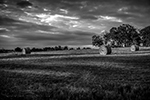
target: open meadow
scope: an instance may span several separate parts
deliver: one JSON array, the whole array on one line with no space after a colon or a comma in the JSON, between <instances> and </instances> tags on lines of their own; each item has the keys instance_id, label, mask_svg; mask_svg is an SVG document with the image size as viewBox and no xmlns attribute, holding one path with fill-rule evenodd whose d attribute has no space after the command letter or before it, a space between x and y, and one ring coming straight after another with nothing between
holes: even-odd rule
<instances>
[{"instance_id":1,"label":"open meadow","mask_svg":"<svg viewBox=\"0 0 150 100\"><path fill-rule=\"evenodd\" d=\"M78 50L55 51L43 52L33 52L29 55L23 55L16 53L0 54L0 92L1 100L9 98L10 99L14 99L18 98L27 99L46 100L44 99L55 100L150 100L150 47L140 47L140 50L135 52L131 52L129 48L113 48L113 51L111 55L104 56L100 56L98 49Z\"/></svg>"}]
</instances>

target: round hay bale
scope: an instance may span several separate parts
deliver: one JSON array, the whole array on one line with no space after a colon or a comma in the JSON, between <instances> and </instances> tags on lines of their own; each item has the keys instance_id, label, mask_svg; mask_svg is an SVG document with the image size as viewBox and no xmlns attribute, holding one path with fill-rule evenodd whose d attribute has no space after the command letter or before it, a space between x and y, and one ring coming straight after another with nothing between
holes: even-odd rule
<instances>
[{"instance_id":1,"label":"round hay bale","mask_svg":"<svg viewBox=\"0 0 150 100\"><path fill-rule=\"evenodd\" d=\"M22 53L23 54L31 54L31 52L30 48L23 48Z\"/></svg>"},{"instance_id":2,"label":"round hay bale","mask_svg":"<svg viewBox=\"0 0 150 100\"><path fill-rule=\"evenodd\" d=\"M123 42L122 47L125 47L125 44Z\"/></svg>"},{"instance_id":3,"label":"round hay bale","mask_svg":"<svg viewBox=\"0 0 150 100\"><path fill-rule=\"evenodd\" d=\"M100 46L99 51L100 55L106 55L111 54L112 51L110 46L106 46L102 45L104 46Z\"/></svg>"},{"instance_id":4,"label":"round hay bale","mask_svg":"<svg viewBox=\"0 0 150 100\"><path fill-rule=\"evenodd\" d=\"M139 46L137 45L132 45L130 49L132 50L130 51L138 51L139 50Z\"/></svg>"},{"instance_id":5,"label":"round hay bale","mask_svg":"<svg viewBox=\"0 0 150 100\"><path fill-rule=\"evenodd\" d=\"M143 46L143 43L140 43L140 46Z\"/></svg>"}]
</instances>

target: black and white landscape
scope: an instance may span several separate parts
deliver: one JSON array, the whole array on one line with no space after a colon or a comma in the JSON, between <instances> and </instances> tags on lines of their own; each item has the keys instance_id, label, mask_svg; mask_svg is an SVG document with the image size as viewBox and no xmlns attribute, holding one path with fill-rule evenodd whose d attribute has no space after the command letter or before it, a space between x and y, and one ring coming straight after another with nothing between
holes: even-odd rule
<instances>
[{"instance_id":1,"label":"black and white landscape","mask_svg":"<svg viewBox=\"0 0 150 100\"><path fill-rule=\"evenodd\" d=\"M150 30L150 0L0 0L0 99L3 100L9 99L11 100L15 99L36 100L102 100L150 100Z\"/></svg>"}]
</instances>

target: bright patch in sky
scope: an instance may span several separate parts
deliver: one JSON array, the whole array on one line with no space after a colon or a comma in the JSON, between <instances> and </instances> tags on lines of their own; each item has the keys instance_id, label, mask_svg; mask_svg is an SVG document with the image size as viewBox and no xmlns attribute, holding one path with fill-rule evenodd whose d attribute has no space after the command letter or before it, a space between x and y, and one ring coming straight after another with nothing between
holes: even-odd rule
<instances>
[{"instance_id":1,"label":"bright patch in sky","mask_svg":"<svg viewBox=\"0 0 150 100\"><path fill-rule=\"evenodd\" d=\"M5 35L0 35L1 37L6 38L13 38L11 36Z\"/></svg>"},{"instance_id":2,"label":"bright patch in sky","mask_svg":"<svg viewBox=\"0 0 150 100\"><path fill-rule=\"evenodd\" d=\"M36 32L44 34L61 34L57 32L44 31L42 30L37 30Z\"/></svg>"},{"instance_id":3,"label":"bright patch in sky","mask_svg":"<svg viewBox=\"0 0 150 100\"><path fill-rule=\"evenodd\" d=\"M11 31L6 28L0 28L0 31Z\"/></svg>"},{"instance_id":4,"label":"bright patch in sky","mask_svg":"<svg viewBox=\"0 0 150 100\"><path fill-rule=\"evenodd\" d=\"M99 20L104 20L117 22L122 22L122 20L115 17L107 16L99 16Z\"/></svg>"}]
</instances>

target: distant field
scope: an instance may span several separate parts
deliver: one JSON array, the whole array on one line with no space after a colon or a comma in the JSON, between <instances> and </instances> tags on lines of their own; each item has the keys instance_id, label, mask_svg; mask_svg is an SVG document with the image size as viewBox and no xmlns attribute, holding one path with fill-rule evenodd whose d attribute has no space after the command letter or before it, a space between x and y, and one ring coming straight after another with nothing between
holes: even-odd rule
<instances>
[{"instance_id":1,"label":"distant field","mask_svg":"<svg viewBox=\"0 0 150 100\"><path fill-rule=\"evenodd\" d=\"M4 54L0 54L0 94L2 97L2 99L11 98L34 99L45 100L47 97L51 100L149 100L150 98L150 48L142 47L139 51L135 52L131 52L129 48L113 48L112 54L107 56L101 56L98 54L98 50L76 50L64 51L42 52L36 52L29 55L22 55L18 53Z\"/></svg>"},{"instance_id":2,"label":"distant field","mask_svg":"<svg viewBox=\"0 0 150 100\"><path fill-rule=\"evenodd\" d=\"M45 56L54 56L69 55L86 55L99 54L99 50L97 49L86 49L84 50L69 50L55 51L39 52L33 52L29 55L24 55L26 56L21 55L21 54L20 52L4 53L0 53L0 58L11 57L35 57L33 56L37 57L40 56L38 57ZM140 47L140 50L135 52L130 51L130 48L128 47L124 48L112 48L112 52L111 56L117 55L132 54L150 54L150 47Z\"/></svg>"}]
</instances>

